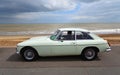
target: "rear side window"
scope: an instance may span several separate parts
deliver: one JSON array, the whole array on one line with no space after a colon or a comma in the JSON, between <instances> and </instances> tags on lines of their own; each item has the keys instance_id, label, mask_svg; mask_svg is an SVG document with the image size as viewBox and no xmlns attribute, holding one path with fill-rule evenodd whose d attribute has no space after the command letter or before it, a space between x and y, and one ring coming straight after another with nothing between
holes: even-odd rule
<instances>
[{"instance_id":1,"label":"rear side window","mask_svg":"<svg viewBox=\"0 0 120 75\"><path fill-rule=\"evenodd\" d=\"M84 32L76 31L76 39L79 40L92 40L93 38L88 34L90 33Z\"/></svg>"}]
</instances>

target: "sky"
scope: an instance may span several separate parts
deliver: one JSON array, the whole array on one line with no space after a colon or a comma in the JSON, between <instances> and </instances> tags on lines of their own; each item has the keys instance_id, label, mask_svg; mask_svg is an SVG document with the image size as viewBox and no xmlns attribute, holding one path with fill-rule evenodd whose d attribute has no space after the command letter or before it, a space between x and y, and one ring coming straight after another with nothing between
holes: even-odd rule
<instances>
[{"instance_id":1,"label":"sky","mask_svg":"<svg viewBox=\"0 0 120 75\"><path fill-rule=\"evenodd\" d=\"M0 22L1 24L6 23L4 24L13 23L120 23L120 0L0 0Z\"/></svg>"}]
</instances>

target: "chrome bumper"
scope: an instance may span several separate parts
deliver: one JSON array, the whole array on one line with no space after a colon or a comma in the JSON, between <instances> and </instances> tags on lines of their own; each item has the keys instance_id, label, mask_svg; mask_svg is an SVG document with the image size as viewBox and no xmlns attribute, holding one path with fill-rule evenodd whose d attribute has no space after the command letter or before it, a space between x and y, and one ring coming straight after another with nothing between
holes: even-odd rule
<instances>
[{"instance_id":1,"label":"chrome bumper","mask_svg":"<svg viewBox=\"0 0 120 75\"><path fill-rule=\"evenodd\" d=\"M20 52L16 47L16 54L20 54Z\"/></svg>"},{"instance_id":2,"label":"chrome bumper","mask_svg":"<svg viewBox=\"0 0 120 75\"><path fill-rule=\"evenodd\" d=\"M111 51L111 48L107 48L106 51L107 52Z\"/></svg>"}]
</instances>

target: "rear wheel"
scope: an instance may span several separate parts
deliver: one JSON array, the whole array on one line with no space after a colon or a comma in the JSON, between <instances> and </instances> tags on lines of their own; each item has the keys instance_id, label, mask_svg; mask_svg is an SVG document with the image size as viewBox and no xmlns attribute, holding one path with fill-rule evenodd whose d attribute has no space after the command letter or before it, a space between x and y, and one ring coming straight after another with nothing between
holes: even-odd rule
<instances>
[{"instance_id":1,"label":"rear wheel","mask_svg":"<svg viewBox=\"0 0 120 75\"><path fill-rule=\"evenodd\" d=\"M89 48L85 49L82 53L82 55L83 59L88 60L92 60L96 58L98 53L94 48Z\"/></svg>"},{"instance_id":2,"label":"rear wheel","mask_svg":"<svg viewBox=\"0 0 120 75\"><path fill-rule=\"evenodd\" d=\"M23 52L22 55L25 60L30 61L36 60L38 56L36 51L34 49L30 48L26 48Z\"/></svg>"}]
</instances>

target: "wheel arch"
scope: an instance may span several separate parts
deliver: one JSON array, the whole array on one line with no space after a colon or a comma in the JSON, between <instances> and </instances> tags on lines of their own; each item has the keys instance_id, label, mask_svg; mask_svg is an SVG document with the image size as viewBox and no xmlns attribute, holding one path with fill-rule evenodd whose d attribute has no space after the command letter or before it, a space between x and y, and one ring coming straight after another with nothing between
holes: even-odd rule
<instances>
[{"instance_id":1,"label":"wheel arch","mask_svg":"<svg viewBox=\"0 0 120 75\"><path fill-rule=\"evenodd\" d=\"M20 51L20 55L22 55L22 53L26 50L24 49L30 48L34 50L37 54L38 56L38 53L36 49L30 46L27 46L23 47Z\"/></svg>"},{"instance_id":2,"label":"wheel arch","mask_svg":"<svg viewBox=\"0 0 120 75\"><path fill-rule=\"evenodd\" d=\"M81 55L86 49L91 48L92 48L97 52L101 51L98 49L100 48L98 48L94 46L88 46L90 47L86 47L82 50Z\"/></svg>"}]
</instances>

